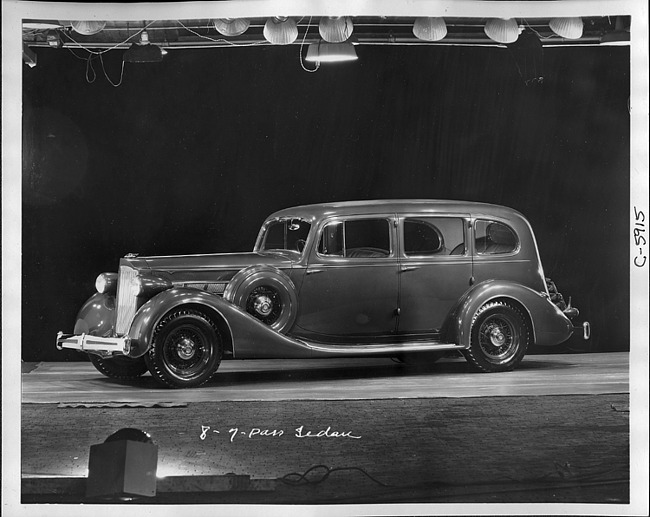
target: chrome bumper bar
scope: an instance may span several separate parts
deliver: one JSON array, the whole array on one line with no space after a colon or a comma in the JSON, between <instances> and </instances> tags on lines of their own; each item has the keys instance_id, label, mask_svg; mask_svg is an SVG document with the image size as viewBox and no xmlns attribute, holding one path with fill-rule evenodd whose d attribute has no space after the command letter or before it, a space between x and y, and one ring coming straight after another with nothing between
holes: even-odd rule
<instances>
[{"instance_id":1,"label":"chrome bumper bar","mask_svg":"<svg viewBox=\"0 0 650 517\"><path fill-rule=\"evenodd\" d=\"M117 353L128 355L130 350L130 338L126 337L101 337L84 334L79 335L69 334L65 334L60 331L57 333L56 346L58 350L69 349L94 353L98 353L102 355Z\"/></svg>"}]
</instances>

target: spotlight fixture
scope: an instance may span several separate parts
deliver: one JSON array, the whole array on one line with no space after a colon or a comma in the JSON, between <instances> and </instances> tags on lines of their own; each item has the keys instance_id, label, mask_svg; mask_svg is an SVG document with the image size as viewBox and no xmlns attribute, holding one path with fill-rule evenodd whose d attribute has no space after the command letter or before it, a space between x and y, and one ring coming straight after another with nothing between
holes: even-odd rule
<instances>
[{"instance_id":1,"label":"spotlight fixture","mask_svg":"<svg viewBox=\"0 0 650 517\"><path fill-rule=\"evenodd\" d=\"M100 32L104 29L106 25L106 21L73 21L71 22L73 30L79 34L84 35L92 35L96 34Z\"/></svg>"},{"instance_id":2,"label":"spotlight fixture","mask_svg":"<svg viewBox=\"0 0 650 517\"><path fill-rule=\"evenodd\" d=\"M413 27L413 33L418 39L426 41L438 41L444 38L447 34L447 27L444 18L438 17L420 17L415 20Z\"/></svg>"},{"instance_id":3,"label":"spotlight fixture","mask_svg":"<svg viewBox=\"0 0 650 517\"><path fill-rule=\"evenodd\" d=\"M103 443L90 446L88 474L86 489L86 496L90 498L99 498L109 500L131 500L138 497L152 497L156 495L156 478L158 458L158 448L148 433L134 428L123 428L109 436Z\"/></svg>"},{"instance_id":4,"label":"spotlight fixture","mask_svg":"<svg viewBox=\"0 0 650 517\"><path fill-rule=\"evenodd\" d=\"M549 26L554 33L563 38L570 39L579 39L583 33L583 20L579 17L571 17L569 18L554 18L549 21Z\"/></svg>"},{"instance_id":5,"label":"spotlight fixture","mask_svg":"<svg viewBox=\"0 0 650 517\"><path fill-rule=\"evenodd\" d=\"M496 42L506 44L514 43L518 39L519 33L519 28L515 19L500 19L489 19L484 26L484 32L490 39Z\"/></svg>"},{"instance_id":6,"label":"spotlight fixture","mask_svg":"<svg viewBox=\"0 0 650 517\"><path fill-rule=\"evenodd\" d=\"M266 40L273 44L281 45L285 45L293 43L297 39L298 31L296 23L293 19L285 17L274 17L268 19L264 26L263 33Z\"/></svg>"},{"instance_id":7,"label":"spotlight fixture","mask_svg":"<svg viewBox=\"0 0 650 517\"><path fill-rule=\"evenodd\" d=\"M250 27L250 20L243 18L226 18L224 19L217 19L213 20L214 28L221 34L225 36L238 36L244 33Z\"/></svg>"},{"instance_id":8,"label":"spotlight fixture","mask_svg":"<svg viewBox=\"0 0 650 517\"><path fill-rule=\"evenodd\" d=\"M354 29L352 19L346 16L347 17L325 17L320 20L319 25L319 32L324 41L331 43L340 43L346 41L351 35Z\"/></svg>"},{"instance_id":9,"label":"spotlight fixture","mask_svg":"<svg viewBox=\"0 0 650 517\"><path fill-rule=\"evenodd\" d=\"M319 41L318 43L313 43L309 45L305 59L307 61L320 63L323 62L333 62L352 61L358 59L354 46L350 43L331 43Z\"/></svg>"},{"instance_id":10,"label":"spotlight fixture","mask_svg":"<svg viewBox=\"0 0 650 517\"><path fill-rule=\"evenodd\" d=\"M163 58L163 51L159 46L150 43L147 31L142 31L141 35L141 39L139 43L133 43L129 49L123 54L123 62L140 63L160 62Z\"/></svg>"}]
</instances>

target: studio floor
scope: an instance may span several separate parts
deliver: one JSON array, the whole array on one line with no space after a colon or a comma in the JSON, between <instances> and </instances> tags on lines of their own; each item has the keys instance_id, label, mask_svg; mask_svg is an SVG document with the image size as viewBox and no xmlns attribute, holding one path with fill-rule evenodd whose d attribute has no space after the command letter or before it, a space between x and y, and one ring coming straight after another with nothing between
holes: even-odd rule
<instances>
[{"instance_id":1,"label":"studio floor","mask_svg":"<svg viewBox=\"0 0 650 517\"><path fill-rule=\"evenodd\" d=\"M225 361L211 383L195 390L161 389L148 374L135 382L119 382L102 377L88 362L23 364L21 459L24 503L87 502L78 482L87 476L89 448L123 427L146 430L158 446L159 494L137 503L276 504L463 503L587 503L624 505L630 502L629 353L528 356L516 371L500 374L471 374L462 358L447 358L423 370L382 359L346 359L307 361ZM218 490L198 482L241 476L248 484ZM194 488L173 488L171 480L195 480Z\"/></svg>"}]
</instances>

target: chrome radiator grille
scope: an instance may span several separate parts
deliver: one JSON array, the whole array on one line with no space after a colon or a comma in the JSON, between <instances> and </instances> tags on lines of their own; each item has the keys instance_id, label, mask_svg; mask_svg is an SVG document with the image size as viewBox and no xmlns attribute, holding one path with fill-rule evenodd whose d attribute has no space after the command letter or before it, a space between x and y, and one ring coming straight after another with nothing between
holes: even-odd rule
<instances>
[{"instance_id":1,"label":"chrome radiator grille","mask_svg":"<svg viewBox=\"0 0 650 517\"><path fill-rule=\"evenodd\" d=\"M120 266L117 291L117 308L116 335L123 335L127 333L130 327L137 308L136 304L137 302L136 296L132 295L131 284L132 279L136 277L137 273L133 268L126 266Z\"/></svg>"}]
</instances>

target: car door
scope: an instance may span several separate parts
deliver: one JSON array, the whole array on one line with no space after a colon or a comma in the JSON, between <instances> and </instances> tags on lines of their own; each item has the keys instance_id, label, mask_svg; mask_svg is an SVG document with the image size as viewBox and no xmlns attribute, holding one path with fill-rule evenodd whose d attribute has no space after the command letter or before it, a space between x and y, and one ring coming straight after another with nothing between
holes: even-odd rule
<instances>
[{"instance_id":1,"label":"car door","mask_svg":"<svg viewBox=\"0 0 650 517\"><path fill-rule=\"evenodd\" d=\"M472 262L467 239L469 216L420 216L415 215L399 217L400 253L399 276L399 324L398 329L400 333L430 334L437 332L441 328L453 306L470 286L472 271Z\"/></svg>"},{"instance_id":2,"label":"car door","mask_svg":"<svg viewBox=\"0 0 650 517\"><path fill-rule=\"evenodd\" d=\"M330 220L321 226L316 246L312 252L300 291L299 315L297 324L302 334L317 338L335 337L338 342L367 341L373 337L394 333L396 329L398 286L398 268L395 223L394 215L358 217Z\"/></svg>"}]
</instances>

